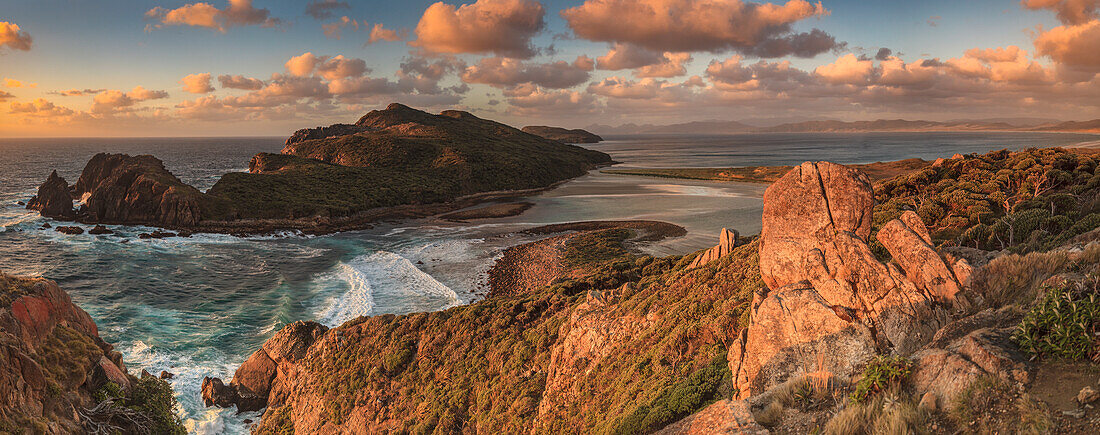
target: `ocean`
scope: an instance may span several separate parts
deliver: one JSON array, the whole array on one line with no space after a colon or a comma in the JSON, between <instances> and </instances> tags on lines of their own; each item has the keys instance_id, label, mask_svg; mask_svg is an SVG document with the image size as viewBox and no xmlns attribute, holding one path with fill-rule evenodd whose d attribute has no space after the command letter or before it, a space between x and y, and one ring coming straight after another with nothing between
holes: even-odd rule
<instances>
[{"instance_id":1,"label":"ocean","mask_svg":"<svg viewBox=\"0 0 1100 435\"><path fill-rule=\"evenodd\" d=\"M281 150L283 138L152 138L144 139L0 139L0 269L9 274L43 276L57 281L96 320L103 338L117 346L131 371L170 371L184 421L191 433L247 433L244 419L258 419L257 414L202 407L199 388L204 375L230 379L237 365L283 325L298 320L317 320L332 327L360 315L430 311L471 303L485 297L487 270L506 247L534 240L515 231L542 224L599 219L655 219L687 227L689 235L645 248L654 255L682 254L715 244L719 230L725 226L749 235L759 232L763 185L679 180L603 174L599 170L527 199L536 205L520 216L463 224L428 219L380 223L369 229L317 237L279 234L243 238L202 234L187 238L140 240L136 235L150 228L113 226L115 234L70 236L39 228L46 221L17 203L28 200L53 168L72 185L88 159L98 151L156 155L182 180L205 191L225 172L244 171L252 154ZM805 160L829 160L841 163L864 163L918 157L927 159L1006 148L1096 145L1100 136L1084 134L968 132L964 133L756 134L721 136L650 135L608 137L606 142L585 146L608 153L624 167L714 167L797 164Z\"/></svg>"}]
</instances>

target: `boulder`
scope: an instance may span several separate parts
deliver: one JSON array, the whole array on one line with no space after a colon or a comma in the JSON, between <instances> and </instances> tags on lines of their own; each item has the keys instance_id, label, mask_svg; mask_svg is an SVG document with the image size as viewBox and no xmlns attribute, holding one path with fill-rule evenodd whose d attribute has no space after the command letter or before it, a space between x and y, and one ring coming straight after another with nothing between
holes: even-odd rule
<instances>
[{"instance_id":1,"label":"boulder","mask_svg":"<svg viewBox=\"0 0 1100 435\"><path fill-rule=\"evenodd\" d=\"M311 321L297 321L284 327L262 345L262 348L270 359L278 363L286 362L295 363L303 358L311 345L328 331L327 327L319 323Z\"/></svg>"},{"instance_id":2,"label":"boulder","mask_svg":"<svg viewBox=\"0 0 1100 435\"><path fill-rule=\"evenodd\" d=\"M888 352L908 355L922 348L949 317L940 304L952 300L961 286L953 270L933 248L927 230L915 213L908 212L884 226L877 237L895 261L887 264L878 260L869 245L874 194L867 176L855 170L828 162L806 163L789 171L765 191L759 259L761 276L767 288L755 297L751 309L751 322L731 347L728 359L740 399L774 387L793 376L808 371L826 371L841 377L857 376L864 361L877 353ZM964 269L964 260L957 268Z\"/></svg>"},{"instance_id":3,"label":"boulder","mask_svg":"<svg viewBox=\"0 0 1100 435\"><path fill-rule=\"evenodd\" d=\"M1090 386L1084 386L1078 393L1076 397L1077 402L1083 405L1090 404L1100 399L1100 391L1098 391L1094 388Z\"/></svg>"},{"instance_id":4,"label":"boulder","mask_svg":"<svg viewBox=\"0 0 1100 435\"><path fill-rule=\"evenodd\" d=\"M93 235L100 235L111 234L114 232L101 225L97 225L92 229L87 232Z\"/></svg>"},{"instance_id":5,"label":"boulder","mask_svg":"<svg viewBox=\"0 0 1100 435\"><path fill-rule=\"evenodd\" d=\"M226 408L235 405L238 397L236 388L226 385L218 378L204 377L201 387L201 394L206 407L215 406Z\"/></svg>"},{"instance_id":6,"label":"boulder","mask_svg":"<svg viewBox=\"0 0 1100 435\"><path fill-rule=\"evenodd\" d=\"M911 380L914 387L918 392L932 393L943 403L951 403L974 382L985 376L992 376L1016 384L1028 384L1031 379L1031 369L1028 365L1028 358L1009 340L1014 328L980 328L972 331L961 337L947 342L935 340L927 347L912 355L914 370ZM980 325L982 322L968 322L965 324Z\"/></svg>"},{"instance_id":7,"label":"boulder","mask_svg":"<svg viewBox=\"0 0 1100 435\"><path fill-rule=\"evenodd\" d=\"M763 280L769 288L775 289L807 279L802 262L807 252L822 245L822 235L827 232L848 232L864 240L870 236L872 223L871 212L875 201L870 180L859 171L828 162L806 162L790 171L765 190L760 247L761 256L760 265Z\"/></svg>"},{"instance_id":8,"label":"boulder","mask_svg":"<svg viewBox=\"0 0 1100 435\"><path fill-rule=\"evenodd\" d=\"M56 231L64 234L71 235L79 235L84 233L83 227L75 226L60 226L53 229Z\"/></svg>"},{"instance_id":9,"label":"boulder","mask_svg":"<svg viewBox=\"0 0 1100 435\"><path fill-rule=\"evenodd\" d=\"M739 235L736 230L732 231L725 228L720 231L719 244L705 251L694 259L689 268L695 268L719 259L732 252L733 248L737 246L737 242Z\"/></svg>"},{"instance_id":10,"label":"boulder","mask_svg":"<svg viewBox=\"0 0 1100 435\"><path fill-rule=\"evenodd\" d=\"M42 216L60 219L72 220L76 216L73 207L73 200L68 183L63 178L59 176L55 170L49 175L47 179L39 188L37 194L26 205L27 209L39 211Z\"/></svg>"}]
</instances>

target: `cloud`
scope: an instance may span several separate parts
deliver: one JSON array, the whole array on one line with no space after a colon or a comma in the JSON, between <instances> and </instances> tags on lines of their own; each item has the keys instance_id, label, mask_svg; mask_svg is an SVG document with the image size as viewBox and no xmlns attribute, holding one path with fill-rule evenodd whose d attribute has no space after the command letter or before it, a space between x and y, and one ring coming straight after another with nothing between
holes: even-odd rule
<instances>
[{"instance_id":1,"label":"cloud","mask_svg":"<svg viewBox=\"0 0 1100 435\"><path fill-rule=\"evenodd\" d=\"M108 90L98 94L94 97L91 112L95 114L111 114L126 110L130 107L142 101L167 98L169 94L165 91L159 90L150 90L146 89L141 86L137 86L129 92L124 92L117 90Z\"/></svg>"},{"instance_id":2,"label":"cloud","mask_svg":"<svg viewBox=\"0 0 1100 435\"><path fill-rule=\"evenodd\" d=\"M937 27L939 26L939 22L942 18L941 16L935 15L937 16L932 16L927 19L926 22L928 26L933 27Z\"/></svg>"},{"instance_id":3,"label":"cloud","mask_svg":"<svg viewBox=\"0 0 1100 435\"><path fill-rule=\"evenodd\" d=\"M893 55L893 51L890 49L885 47L881 47L877 52L875 56L874 55L875 60L883 61L889 59Z\"/></svg>"},{"instance_id":4,"label":"cloud","mask_svg":"<svg viewBox=\"0 0 1100 435\"><path fill-rule=\"evenodd\" d=\"M684 75L687 73L685 64L691 61L692 57L690 53L675 53L665 52L663 56L664 61L657 64L645 66L637 70L635 75L642 78L651 77L670 78Z\"/></svg>"},{"instance_id":5,"label":"cloud","mask_svg":"<svg viewBox=\"0 0 1100 435\"><path fill-rule=\"evenodd\" d=\"M32 47L33 39L27 32L21 30L20 26L11 22L0 21L0 49L6 47L13 50L29 51Z\"/></svg>"},{"instance_id":6,"label":"cloud","mask_svg":"<svg viewBox=\"0 0 1100 435\"><path fill-rule=\"evenodd\" d=\"M322 27L324 35L329 38L338 40L341 39L341 30L346 27L351 27L355 30L359 30L359 22L346 16L342 16L338 21L331 23L323 24Z\"/></svg>"},{"instance_id":7,"label":"cloud","mask_svg":"<svg viewBox=\"0 0 1100 435\"><path fill-rule=\"evenodd\" d=\"M21 88L25 87L29 88L33 88L37 87L37 83L26 83L22 81L9 78L5 78L4 82L4 86L8 88Z\"/></svg>"},{"instance_id":8,"label":"cloud","mask_svg":"<svg viewBox=\"0 0 1100 435\"><path fill-rule=\"evenodd\" d=\"M839 58L833 63L822 65L815 69L814 73L830 83L839 84L851 84L856 85L868 83L874 70L873 61L860 59L850 53Z\"/></svg>"},{"instance_id":9,"label":"cloud","mask_svg":"<svg viewBox=\"0 0 1100 435\"><path fill-rule=\"evenodd\" d=\"M221 87L225 88L247 90L258 90L264 88L264 81L255 78L247 77L241 75L221 75L217 77Z\"/></svg>"},{"instance_id":10,"label":"cloud","mask_svg":"<svg viewBox=\"0 0 1100 435\"><path fill-rule=\"evenodd\" d=\"M534 84L528 83L505 90L503 94L516 113L531 116L537 116L552 113L564 113L572 115L595 112L597 100L593 94L567 90L546 90Z\"/></svg>"},{"instance_id":11,"label":"cloud","mask_svg":"<svg viewBox=\"0 0 1100 435\"><path fill-rule=\"evenodd\" d=\"M1034 42L1035 47L1038 54L1049 57L1055 61L1070 67L1093 72L1100 72L1100 20L1094 20L1078 25L1060 26L1038 34Z\"/></svg>"},{"instance_id":12,"label":"cloud","mask_svg":"<svg viewBox=\"0 0 1100 435\"><path fill-rule=\"evenodd\" d=\"M253 7L252 0L229 0L226 9L219 9L209 3L203 2L188 4L175 9L169 9L159 6L149 10L145 14L145 18L156 21L152 28L157 28L179 25L210 28L224 34L230 27L241 26L258 25L262 27L275 27L282 23L280 19L271 17L269 9L258 9Z\"/></svg>"},{"instance_id":13,"label":"cloud","mask_svg":"<svg viewBox=\"0 0 1100 435\"><path fill-rule=\"evenodd\" d=\"M664 59L660 52L652 51L637 45L631 44L617 43L603 56L601 56L596 59L598 69L605 70L611 70L634 69L656 64L661 63Z\"/></svg>"},{"instance_id":14,"label":"cloud","mask_svg":"<svg viewBox=\"0 0 1100 435\"><path fill-rule=\"evenodd\" d=\"M478 0L474 3L457 7L441 2L433 3L423 14L415 30L417 39L408 44L431 53L451 54L470 53L493 53L500 56L528 59L537 53L531 42L531 38L543 29L545 10L539 2L532 0Z\"/></svg>"},{"instance_id":15,"label":"cloud","mask_svg":"<svg viewBox=\"0 0 1100 435\"><path fill-rule=\"evenodd\" d=\"M1021 3L1024 8L1032 10L1048 9L1054 11L1058 20L1063 23L1069 25L1079 25L1087 23L1098 18L1098 9L1100 9L1100 1L1096 0L1022 0Z\"/></svg>"},{"instance_id":16,"label":"cloud","mask_svg":"<svg viewBox=\"0 0 1100 435\"><path fill-rule=\"evenodd\" d=\"M0 91L0 102L15 98L16 97L12 94L5 91Z\"/></svg>"},{"instance_id":17,"label":"cloud","mask_svg":"<svg viewBox=\"0 0 1100 435\"><path fill-rule=\"evenodd\" d=\"M965 77L988 79L997 82L1040 82L1053 80L1053 73L1036 62L1029 59L1027 51L1023 50L1016 46L1010 46L1002 48L970 49L965 52L963 57L950 59L946 63L955 73Z\"/></svg>"},{"instance_id":18,"label":"cloud","mask_svg":"<svg viewBox=\"0 0 1100 435\"><path fill-rule=\"evenodd\" d=\"M211 85L211 74L207 73L200 73L198 74L191 74L184 77L180 81L183 85L183 90L188 93L203 94L212 92L216 89Z\"/></svg>"},{"instance_id":19,"label":"cloud","mask_svg":"<svg viewBox=\"0 0 1100 435\"><path fill-rule=\"evenodd\" d=\"M10 104L10 113L26 117L49 118L67 116L73 115L75 112L70 109L56 105L42 98L38 98L32 101L24 103L14 102Z\"/></svg>"},{"instance_id":20,"label":"cloud","mask_svg":"<svg viewBox=\"0 0 1100 435\"><path fill-rule=\"evenodd\" d=\"M69 90L49 92L51 94L63 96L85 96L94 95L106 91L106 89L69 89Z\"/></svg>"},{"instance_id":21,"label":"cloud","mask_svg":"<svg viewBox=\"0 0 1100 435\"><path fill-rule=\"evenodd\" d=\"M469 67L462 73L462 80L467 83L487 84L498 87L510 87L525 83L535 84L540 87L554 89L560 89L572 87L587 81L590 77L591 59L581 56L573 63L562 61L547 63L526 63L517 59L497 57L483 58L475 65Z\"/></svg>"},{"instance_id":22,"label":"cloud","mask_svg":"<svg viewBox=\"0 0 1100 435\"><path fill-rule=\"evenodd\" d=\"M335 10L340 9L349 9L352 7L347 2L334 0L312 0L306 5L305 13L318 20L328 19L334 15Z\"/></svg>"},{"instance_id":23,"label":"cloud","mask_svg":"<svg viewBox=\"0 0 1100 435\"><path fill-rule=\"evenodd\" d=\"M285 66L288 72L295 76L304 77L311 76L315 72L322 77L329 80L335 80L353 77L358 77L370 71L367 67L364 60L356 58L347 58L342 55L338 55L334 57L326 56L317 56L308 52L301 55L293 57L286 62Z\"/></svg>"},{"instance_id":24,"label":"cloud","mask_svg":"<svg viewBox=\"0 0 1100 435\"><path fill-rule=\"evenodd\" d=\"M408 36L408 29L402 29L399 31L384 28L383 23L376 23L371 29L369 39L367 43L370 44L381 41L388 41L392 42L405 40Z\"/></svg>"},{"instance_id":25,"label":"cloud","mask_svg":"<svg viewBox=\"0 0 1100 435\"><path fill-rule=\"evenodd\" d=\"M831 36L817 29L808 33L793 34L791 24L806 19L830 14L819 2L815 4L802 0L790 0L783 4L743 2L739 0L586 0L582 5L563 10L561 14L576 36L587 40L633 44L657 52L718 52L730 50L761 57L779 57L789 55L809 57L843 46Z\"/></svg>"}]
</instances>

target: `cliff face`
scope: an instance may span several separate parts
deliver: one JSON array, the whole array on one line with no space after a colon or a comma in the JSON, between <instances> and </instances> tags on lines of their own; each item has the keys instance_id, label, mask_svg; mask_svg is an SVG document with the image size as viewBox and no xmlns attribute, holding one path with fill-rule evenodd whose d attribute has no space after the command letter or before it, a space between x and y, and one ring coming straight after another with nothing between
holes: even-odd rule
<instances>
[{"instance_id":1,"label":"cliff face","mask_svg":"<svg viewBox=\"0 0 1100 435\"><path fill-rule=\"evenodd\" d=\"M127 374L122 355L99 337L97 326L86 312L72 303L70 297L53 282L44 279L12 277L0 273L0 398L0 431L56 434L93 432L95 428L132 433L143 430L158 430L164 433L178 433L183 431L171 408L174 403L168 384L154 378L138 379ZM144 393L167 394L167 408L148 407L146 412L134 412L126 401L138 391ZM110 403L99 407L108 398Z\"/></svg>"},{"instance_id":2,"label":"cliff face","mask_svg":"<svg viewBox=\"0 0 1100 435\"><path fill-rule=\"evenodd\" d=\"M554 140L565 143L597 143L603 141L602 137L582 129L567 129L558 127L540 126L528 126L521 128L523 132L533 134L548 139Z\"/></svg>"}]
</instances>

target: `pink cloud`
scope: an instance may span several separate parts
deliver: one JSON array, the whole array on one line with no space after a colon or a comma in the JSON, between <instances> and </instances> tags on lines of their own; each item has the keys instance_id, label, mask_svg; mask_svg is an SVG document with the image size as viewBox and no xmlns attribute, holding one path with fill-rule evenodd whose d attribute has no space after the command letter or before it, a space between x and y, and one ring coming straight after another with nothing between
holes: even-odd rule
<instances>
[{"instance_id":1,"label":"pink cloud","mask_svg":"<svg viewBox=\"0 0 1100 435\"><path fill-rule=\"evenodd\" d=\"M341 30L346 27L351 27L355 30L359 30L359 22L346 16L342 16L338 21L331 23L324 24L321 26L326 37L339 40L342 37Z\"/></svg>"},{"instance_id":2,"label":"pink cloud","mask_svg":"<svg viewBox=\"0 0 1100 435\"><path fill-rule=\"evenodd\" d=\"M1026 9L1036 10L1045 9L1055 11L1058 19L1063 23L1069 25L1077 25L1084 24L1097 18L1097 10L1100 9L1100 1L1096 0L1022 0L1021 3Z\"/></svg>"},{"instance_id":3,"label":"pink cloud","mask_svg":"<svg viewBox=\"0 0 1100 435\"><path fill-rule=\"evenodd\" d=\"M387 29L380 23L376 23L371 29L368 44L372 44L381 41L387 41L392 42L405 40L408 35L408 29L403 29L399 31L391 29Z\"/></svg>"},{"instance_id":4,"label":"pink cloud","mask_svg":"<svg viewBox=\"0 0 1100 435\"><path fill-rule=\"evenodd\" d=\"M839 84L851 84L855 85L866 84L871 80L874 67L872 60L865 60L857 58L854 54L850 53L839 58L833 63L822 65L815 69L814 73L830 83Z\"/></svg>"},{"instance_id":5,"label":"pink cloud","mask_svg":"<svg viewBox=\"0 0 1100 435\"><path fill-rule=\"evenodd\" d=\"M520 58L531 58L536 52L531 43L531 38L543 29L545 24L543 19L545 11L541 4L532 0L478 0L474 3L457 7L441 2L430 5L422 16L415 30L417 39L408 44L432 53L454 54L467 53L494 53L500 56Z\"/></svg>"},{"instance_id":6,"label":"pink cloud","mask_svg":"<svg viewBox=\"0 0 1100 435\"><path fill-rule=\"evenodd\" d=\"M788 55L808 57L842 46L832 37L818 30L807 33L793 34L791 24L805 19L830 14L819 2L815 4L802 0L790 0L784 4L743 2L739 0L586 0L582 5L563 10L561 14L577 37L594 41L634 44L656 52L685 52L734 50L763 57L778 57Z\"/></svg>"},{"instance_id":7,"label":"pink cloud","mask_svg":"<svg viewBox=\"0 0 1100 435\"><path fill-rule=\"evenodd\" d=\"M10 104L10 113L28 117L47 118L61 117L73 115L76 111L60 106L58 106L42 98L38 98L32 101L24 103L14 102Z\"/></svg>"},{"instance_id":8,"label":"pink cloud","mask_svg":"<svg viewBox=\"0 0 1100 435\"><path fill-rule=\"evenodd\" d=\"M462 75L462 80L467 83L487 84L492 86L505 87L513 86L523 83L531 83L545 88L558 89L573 87L588 80L590 74L589 70L592 60L586 57L580 57L573 63L558 61L549 63L531 64L515 59L498 57L481 58L478 64L468 67Z\"/></svg>"},{"instance_id":9,"label":"pink cloud","mask_svg":"<svg viewBox=\"0 0 1100 435\"><path fill-rule=\"evenodd\" d=\"M124 92L117 90L108 90L98 94L94 97L91 112L95 114L111 114L126 110L140 102L148 100L168 98L168 94L166 91L156 90L148 90L141 86L137 86L129 92Z\"/></svg>"},{"instance_id":10,"label":"pink cloud","mask_svg":"<svg viewBox=\"0 0 1100 435\"><path fill-rule=\"evenodd\" d=\"M253 7L252 0L229 0L226 9L219 9L209 3L203 2L188 4L175 9L169 9L162 7L154 7L145 13L145 18L157 21L151 28L178 25L209 28L224 33L231 27L238 26L259 25L263 27L275 27L282 23L280 19L271 17L269 9L258 9Z\"/></svg>"},{"instance_id":11,"label":"pink cloud","mask_svg":"<svg viewBox=\"0 0 1100 435\"><path fill-rule=\"evenodd\" d=\"M1049 57L1053 60L1067 66L1093 72L1100 72L1100 20L1092 20L1083 24L1057 27L1041 33L1037 36L1034 42L1036 50L1039 54Z\"/></svg>"},{"instance_id":12,"label":"pink cloud","mask_svg":"<svg viewBox=\"0 0 1100 435\"><path fill-rule=\"evenodd\" d=\"M603 56L596 58L597 67L602 70L611 70L634 69L643 67L659 63L664 60L660 53L632 44L617 43Z\"/></svg>"},{"instance_id":13,"label":"pink cloud","mask_svg":"<svg viewBox=\"0 0 1100 435\"><path fill-rule=\"evenodd\" d=\"M183 85L183 90L188 93L203 94L212 92L216 89L211 85L212 78L210 73L200 73L198 74L191 74L184 77L180 81Z\"/></svg>"},{"instance_id":14,"label":"pink cloud","mask_svg":"<svg viewBox=\"0 0 1100 435\"><path fill-rule=\"evenodd\" d=\"M258 90L264 88L264 81L255 78L247 77L241 75L218 75L218 80L222 87L226 88L248 90Z\"/></svg>"},{"instance_id":15,"label":"pink cloud","mask_svg":"<svg viewBox=\"0 0 1100 435\"><path fill-rule=\"evenodd\" d=\"M27 32L21 30L20 26L11 22L0 21L0 49L6 47L15 50L29 51L32 47L33 39Z\"/></svg>"},{"instance_id":16,"label":"pink cloud","mask_svg":"<svg viewBox=\"0 0 1100 435\"><path fill-rule=\"evenodd\" d=\"M657 64L645 66L636 71L636 76L644 78L650 77L669 78L685 75L687 72L685 65L693 59L690 53L673 53L667 52L663 54L663 61Z\"/></svg>"}]
</instances>

